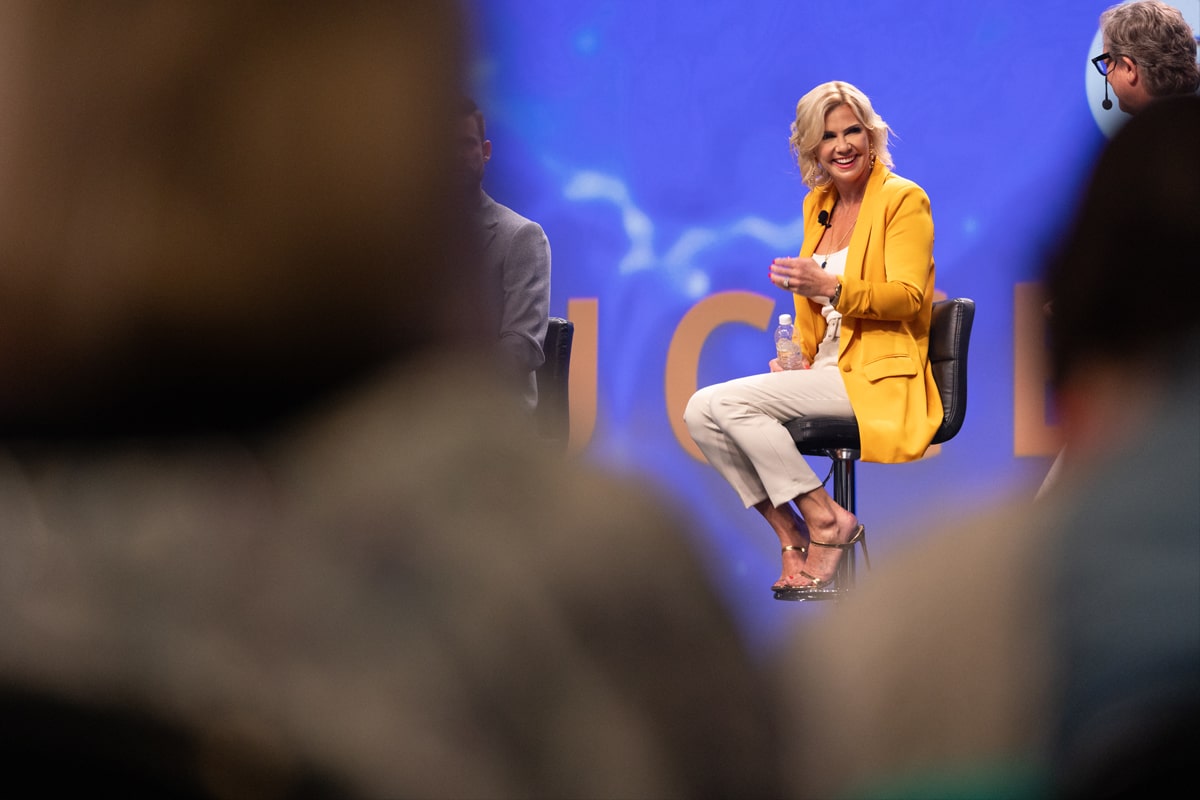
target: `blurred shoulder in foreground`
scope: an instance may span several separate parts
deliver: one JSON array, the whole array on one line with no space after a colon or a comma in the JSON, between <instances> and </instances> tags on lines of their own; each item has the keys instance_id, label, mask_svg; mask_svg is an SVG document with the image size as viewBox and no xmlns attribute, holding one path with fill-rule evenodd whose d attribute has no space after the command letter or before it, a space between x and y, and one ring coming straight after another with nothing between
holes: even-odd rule
<instances>
[{"instance_id":1,"label":"blurred shoulder in foreground","mask_svg":"<svg viewBox=\"0 0 1200 800\"><path fill-rule=\"evenodd\" d=\"M1200 97L1156 100L1119 130L1096 164L1060 247L1048 255L1045 276L1056 305L1051 321L1052 374L1072 463L1052 492L1037 502L999 499L992 508L944 522L893 561L867 574L852 600L796 635L780 665L780 686L791 695L784 741L793 742L798 791L858 797L1036 797L1077 798L1172 795L1198 789L1191 744L1200 724L1200 466L1200 314L1195 303L1169 301L1189 281L1200 244L1200 148ZM817 676L818 691L794 691L796 672Z\"/></svg>"},{"instance_id":2,"label":"blurred shoulder in foreground","mask_svg":"<svg viewBox=\"0 0 1200 800\"><path fill-rule=\"evenodd\" d=\"M447 2L76 3L33 0L0 6L0 466L0 631L0 689L6 774L46 788L144 788L166 797L296 797L769 796L775 793L771 726L755 667L669 504L645 487L543 450L489 366L464 355L474 332L461 328L474 281L447 181L466 50L461 15Z\"/></svg>"}]
</instances>

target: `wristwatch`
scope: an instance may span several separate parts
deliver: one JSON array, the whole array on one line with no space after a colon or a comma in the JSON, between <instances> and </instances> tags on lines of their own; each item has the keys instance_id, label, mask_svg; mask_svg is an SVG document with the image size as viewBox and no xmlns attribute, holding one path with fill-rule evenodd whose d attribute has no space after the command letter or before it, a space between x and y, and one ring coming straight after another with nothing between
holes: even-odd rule
<instances>
[{"instance_id":1,"label":"wristwatch","mask_svg":"<svg viewBox=\"0 0 1200 800\"><path fill-rule=\"evenodd\" d=\"M838 302L842 291L842 285L840 281L839 281L835 290L833 294L830 298L830 305L836 308Z\"/></svg>"}]
</instances>

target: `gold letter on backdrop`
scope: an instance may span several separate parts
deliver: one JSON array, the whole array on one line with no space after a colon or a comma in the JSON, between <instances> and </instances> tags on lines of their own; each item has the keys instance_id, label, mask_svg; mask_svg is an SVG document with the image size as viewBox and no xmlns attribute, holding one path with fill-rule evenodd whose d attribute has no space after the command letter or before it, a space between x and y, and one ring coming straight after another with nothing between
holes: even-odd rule
<instances>
[{"instance_id":1,"label":"gold letter on backdrop","mask_svg":"<svg viewBox=\"0 0 1200 800\"><path fill-rule=\"evenodd\" d=\"M763 295L744 291L731 291L714 294L702 300L685 314L676 329L668 349L665 373L665 402L668 418L676 438L685 451L701 462L706 461L687 430L683 420L683 414L689 399L696 390L699 361L702 348L710 333L721 324L732 322L745 323L763 331L770 324L776 301Z\"/></svg>"},{"instance_id":2,"label":"gold letter on backdrop","mask_svg":"<svg viewBox=\"0 0 1200 800\"><path fill-rule=\"evenodd\" d=\"M598 298L568 299L566 318L574 322L570 370L568 381L569 401L569 452L579 452L586 448L593 436L597 414L598 368Z\"/></svg>"},{"instance_id":3,"label":"gold letter on backdrop","mask_svg":"<svg viewBox=\"0 0 1200 800\"><path fill-rule=\"evenodd\" d=\"M1045 339L1046 321L1044 288L1038 283L1017 283L1014 288L1013 393L1013 454L1018 457L1052 455L1061 447L1058 427L1047 423L1047 399L1049 395L1046 343Z\"/></svg>"}]
</instances>

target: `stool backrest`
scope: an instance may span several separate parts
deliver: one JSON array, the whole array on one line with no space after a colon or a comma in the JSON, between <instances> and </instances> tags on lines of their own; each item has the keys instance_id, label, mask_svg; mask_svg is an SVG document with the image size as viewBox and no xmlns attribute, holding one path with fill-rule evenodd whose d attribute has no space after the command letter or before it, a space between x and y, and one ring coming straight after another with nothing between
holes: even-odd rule
<instances>
[{"instance_id":1,"label":"stool backrest","mask_svg":"<svg viewBox=\"0 0 1200 800\"><path fill-rule=\"evenodd\" d=\"M933 302L929 344L929 357L944 409L944 419L931 443L936 444L952 439L960 430L965 418L967 402L967 357L975 310L974 300L966 298L953 298Z\"/></svg>"},{"instance_id":2,"label":"stool backrest","mask_svg":"<svg viewBox=\"0 0 1200 800\"><path fill-rule=\"evenodd\" d=\"M543 345L545 360L536 372L538 391L538 403L535 414L538 431L544 439L566 445L569 433L569 376L574 327L574 323L564 318L550 317Z\"/></svg>"}]
</instances>

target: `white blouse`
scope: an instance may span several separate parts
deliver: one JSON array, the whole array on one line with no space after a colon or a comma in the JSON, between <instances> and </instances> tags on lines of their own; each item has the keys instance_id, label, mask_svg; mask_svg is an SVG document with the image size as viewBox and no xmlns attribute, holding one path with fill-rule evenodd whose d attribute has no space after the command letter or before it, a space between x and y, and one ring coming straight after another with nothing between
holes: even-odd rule
<instances>
[{"instance_id":1,"label":"white blouse","mask_svg":"<svg viewBox=\"0 0 1200 800\"><path fill-rule=\"evenodd\" d=\"M824 296L814 296L813 300L822 304L821 312L827 323L825 337L819 344L816 356L810 367L815 368L832 366L836 368L840 338L840 327L842 316L829 302L829 298ZM849 247L826 255L813 254L813 258L824 265L825 270L831 274L839 276L844 275Z\"/></svg>"}]
</instances>

